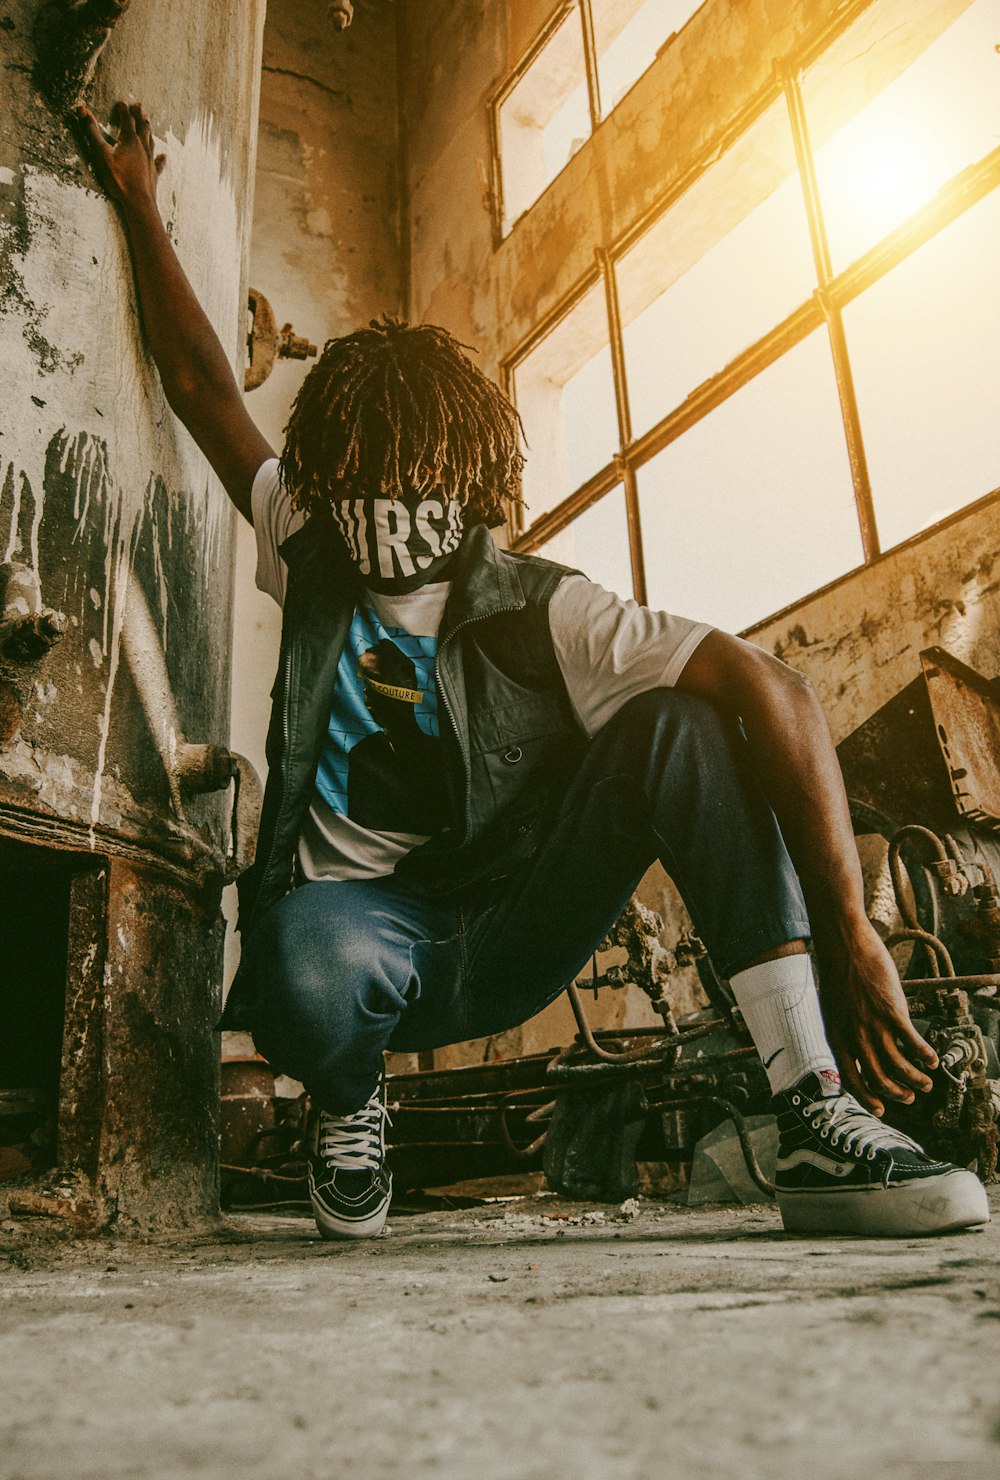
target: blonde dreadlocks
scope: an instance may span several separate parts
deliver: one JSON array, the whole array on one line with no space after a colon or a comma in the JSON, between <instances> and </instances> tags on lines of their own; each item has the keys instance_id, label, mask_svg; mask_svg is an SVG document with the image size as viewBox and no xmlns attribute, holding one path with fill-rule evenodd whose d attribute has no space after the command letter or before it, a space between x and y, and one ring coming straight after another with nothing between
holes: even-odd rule
<instances>
[{"instance_id":1,"label":"blonde dreadlocks","mask_svg":"<svg viewBox=\"0 0 1000 1480\"><path fill-rule=\"evenodd\" d=\"M520 416L498 387L475 366L457 340L442 327L411 326L387 315L367 328L328 342L293 403L280 469L295 506L313 514L328 509L332 501L359 496L428 495L438 489L466 506L466 521L496 526L505 519L504 500L518 500L524 458L519 448Z\"/></svg>"}]
</instances>

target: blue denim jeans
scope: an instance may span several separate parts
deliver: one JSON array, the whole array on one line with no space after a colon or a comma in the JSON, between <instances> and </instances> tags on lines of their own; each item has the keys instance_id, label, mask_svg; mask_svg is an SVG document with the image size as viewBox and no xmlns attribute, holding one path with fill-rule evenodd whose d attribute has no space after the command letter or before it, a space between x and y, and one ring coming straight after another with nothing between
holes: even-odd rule
<instances>
[{"instance_id":1,"label":"blue denim jeans","mask_svg":"<svg viewBox=\"0 0 1000 1480\"><path fill-rule=\"evenodd\" d=\"M332 1113L349 1113L363 1105L376 1084L383 1050L418 1051L503 1031L539 1012L576 976L620 913L648 866L658 857L676 885L719 974L726 978L764 950L811 933L804 900L775 819L755 779L743 733L703 699L659 688L631 700L592 741L539 853L522 873L477 899L427 900L399 887L393 877L361 881L308 883L294 890L268 912L244 944L241 973L253 993L254 1041L276 1070L301 1080L317 1102Z\"/></svg>"}]
</instances>

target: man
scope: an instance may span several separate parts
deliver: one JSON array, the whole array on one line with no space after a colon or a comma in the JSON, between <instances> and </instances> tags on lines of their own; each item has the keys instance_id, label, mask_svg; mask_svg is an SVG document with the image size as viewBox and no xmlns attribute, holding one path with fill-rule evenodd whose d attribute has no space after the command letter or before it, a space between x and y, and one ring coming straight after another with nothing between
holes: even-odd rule
<instances>
[{"instance_id":1,"label":"man","mask_svg":"<svg viewBox=\"0 0 1000 1480\"><path fill-rule=\"evenodd\" d=\"M908 1103L929 1086L936 1055L911 1026L895 968L867 918L846 798L824 715L807 680L755 647L705 626L619 600L574 571L498 549L488 534L519 487L518 415L445 330L387 320L329 343L296 398L280 463L249 418L227 360L178 263L155 205L158 172L149 122L139 106L116 105L117 144L110 145L86 109L80 116L98 172L125 217L147 337L170 403L257 534L258 584L284 605L282 653L268 744L269 773L256 865L241 882L242 961L224 1023L249 1028L274 1067L304 1081L315 1107L310 1176L313 1207L323 1235L350 1238L382 1230L392 1188L384 1165L383 1050L413 1051L502 1030L541 1010L581 968L657 855L678 885L718 971L728 979L769 1075L779 1127L778 1202L786 1229L908 1235L969 1227L988 1219L984 1190L969 1172L929 1160L912 1141L879 1122L885 1098ZM811 938L821 965L822 1017L806 948Z\"/></svg>"}]
</instances>

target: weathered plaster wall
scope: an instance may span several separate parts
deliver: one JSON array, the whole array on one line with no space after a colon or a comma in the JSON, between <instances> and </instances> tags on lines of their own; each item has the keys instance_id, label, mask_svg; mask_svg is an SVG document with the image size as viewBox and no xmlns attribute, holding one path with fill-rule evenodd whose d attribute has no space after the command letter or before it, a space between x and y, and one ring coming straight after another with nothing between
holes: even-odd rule
<instances>
[{"instance_id":1,"label":"weathered plaster wall","mask_svg":"<svg viewBox=\"0 0 1000 1480\"><path fill-rule=\"evenodd\" d=\"M400 295L395 109L395 30L393 8L382 0L360 0L351 27L339 34L315 0L270 0L264 29L254 217L249 263L253 285L271 300L279 324L291 320L296 332L320 346L385 311L398 312ZM249 527L240 527L233 680L233 745L265 770L263 750L270 684L277 657L280 616L273 602L254 590L255 547ZM248 410L278 451L291 405L313 361L278 361L269 379L249 395Z\"/></svg>"},{"instance_id":2,"label":"weathered plaster wall","mask_svg":"<svg viewBox=\"0 0 1000 1480\"><path fill-rule=\"evenodd\" d=\"M219 799L182 799L173 763L181 741L228 744L234 516L220 484L168 408L143 340L127 246L117 211L96 187L71 135L35 86L33 25L40 0L0 0L0 562L18 562L38 577L43 603L66 614L66 634L47 655L25 662L0 654L0 835L24 839L44 890L61 869L71 874L56 1167L49 1186L18 1192L33 1210L131 1230L201 1219L218 1209L217 1000L222 954L217 900L228 809ZM86 96L99 117L107 118L114 98L144 101L168 163L160 184L160 204L178 253L239 374L244 360L246 273L264 1L134 0L111 37ZM31 995L32 982L2 977L3 997Z\"/></svg>"},{"instance_id":3,"label":"weathered plaster wall","mask_svg":"<svg viewBox=\"0 0 1000 1480\"><path fill-rule=\"evenodd\" d=\"M351 27L338 34L328 20L327 7L312 0L269 0L264 32L254 217L250 254L251 283L271 300L279 325L290 320L297 332L322 348L327 339L348 332L381 313L400 310L394 11L384 0L359 0ZM238 529L232 689L232 744L265 774L264 742L280 636L280 612L271 599L254 589L255 547L252 529L241 521ZM278 361L268 380L248 396L248 409L276 450L280 450L289 410L312 361ZM230 940L226 977L234 972L239 948Z\"/></svg>"},{"instance_id":4,"label":"weathered plaster wall","mask_svg":"<svg viewBox=\"0 0 1000 1480\"><path fill-rule=\"evenodd\" d=\"M44 602L68 614L68 634L46 659L28 670L4 670L8 720L0 741L4 796L90 832L126 830L139 839L178 818L168 777L170 748L181 738L225 745L228 731L233 516L216 478L169 411L143 343L125 240L116 211L96 188L66 129L35 89L32 27L38 2L7 0L0 7L5 102L0 114L0 559L24 562L38 571ZM225 0L215 6L135 0L105 49L88 100L103 117L115 97L143 98L168 161L160 186L161 205L182 261L236 365L242 369L246 242L252 188L259 44L264 0ZM217 844L221 836L222 810L196 803L186 819Z\"/></svg>"},{"instance_id":5,"label":"weathered plaster wall","mask_svg":"<svg viewBox=\"0 0 1000 1480\"><path fill-rule=\"evenodd\" d=\"M822 595L801 603L792 615L754 630L753 639L811 676L827 709L836 741L842 739L920 673L919 650L940 645L986 676L1000 675L1000 510L993 502L896 551Z\"/></svg>"},{"instance_id":6,"label":"weathered plaster wall","mask_svg":"<svg viewBox=\"0 0 1000 1480\"><path fill-rule=\"evenodd\" d=\"M490 151L487 105L491 91L555 8L545 0L456 0L447 13L416 0L400 0L400 124L404 145L403 191L407 204L410 316L440 323L480 350L483 366L491 372L593 267L593 245L617 239L712 145L721 124L769 84L774 61L799 47L816 27L846 11L861 14L864 4L794 0L709 0L495 250L493 245L488 184ZM985 673L1000 673L1000 517L995 506L972 513L914 543L753 633L753 638L811 675L828 709L836 739L850 732L919 672L918 650L939 642ZM572 1032L564 1004L560 1004L502 1042L455 1051L453 1059L542 1048ZM641 999L605 995L592 1016L613 1025L648 1020ZM651 875L645 897L668 915L668 939L676 939L684 922L669 884ZM935 33L956 7L950 0L935 0L921 9L920 20ZM891 30L892 2L884 0L872 24Z\"/></svg>"}]
</instances>

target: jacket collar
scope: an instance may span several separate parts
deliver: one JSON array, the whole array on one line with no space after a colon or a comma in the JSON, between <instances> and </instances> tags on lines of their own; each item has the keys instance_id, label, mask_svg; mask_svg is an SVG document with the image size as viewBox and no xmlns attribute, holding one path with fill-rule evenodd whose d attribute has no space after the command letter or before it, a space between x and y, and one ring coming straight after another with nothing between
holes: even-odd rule
<instances>
[{"instance_id":1,"label":"jacket collar","mask_svg":"<svg viewBox=\"0 0 1000 1480\"><path fill-rule=\"evenodd\" d=\"M470 620L478 620L498 612L523 608L526 602L515 559L498 547L484 524L474 524L467 530L455 558L451 589L442 626L441 637ZM364 588L335 530L323 521L312 519L282 544L279 551L291 571L306 575L314 592L335 594L338 602L348 595L352 605L363 598Z\"/></svg>"},{"instance_id":2,"label":"jacket collar","mask_svg":"<svg viewBox=\"0 0 1000 1480\"><path fill-rule=\"evenodd\" d=\"M497 546L484 524L475 524L468 529L457 555L452 587L445 613L441 636L445 638L454 629L470 620L477 620L499 612L522 608L526 601L515 560Z\"/></svg>"}]
</instances>

